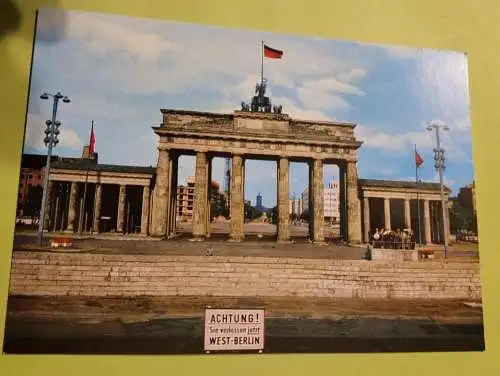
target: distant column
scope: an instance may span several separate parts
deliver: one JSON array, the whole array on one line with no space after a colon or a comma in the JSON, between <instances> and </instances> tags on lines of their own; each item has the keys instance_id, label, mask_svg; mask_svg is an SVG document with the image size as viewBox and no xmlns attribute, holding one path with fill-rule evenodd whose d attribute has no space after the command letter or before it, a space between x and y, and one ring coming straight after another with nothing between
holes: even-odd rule
<instances>
[{"instance_id":1,"label":"distant column","mask_svg":"<svg viewBox=\"0 0 500 376\"><path fill-rule=\"evenodd\" d=\"M116 232L119 233L124 233L125 208L126 198L126 186L124 185L120 185L119 192L118 210L117 213L117 221Z\"/></svg>"},{"instance_id":2,"label":"distant column","mask_svg":"<svg viewBox=\"0 0 500 376\"><path fill-rule=\"evenodd\" d=\"M95 189L94 204L94 209L93 228L93 232L98 233L100 232L100 225L101 209L102 187L101 183L96 183Z\"/></svg>"},{"instance_id":3,"label":"distant column","mask_svg":"<svg viewBox=\"0 0 500 376\"><path fill-rule=\"evenodd\" d=\"M171 155L170 162L170 172L169 176L170 188L170 197L168 207L168 212L169 218L168 222L169 226L167 232L169 237L175 236L176 230L176 220L177 216L176 212L177 208L177 192L178 170L178 155Z\"/></svg>"},{"instance_id":4,"label":"distant column","mask_svg":"<svg viewBox=\"0 0 500 376\"><path fill-rule=\"evenodd\" d=\"M370 218L370 208L369 204L370 202L369 197L364 197L363 200L363 206L364 226L364 239L367 244L370 240L370 233L371 229Z\"/></svg>"},{"instance_id":5,"label":"distant column","mask_svg":"<svg viewBox=\"0 0 500 376\"><path fill-rule=\"evenodd\" d=\"M347 205L348 239L349 243L359 244L362 240L361 225L361 217L358 186L358 175L356 162L350 161L346 163L346 187Z\"/></svg>"},{"instance_id":6,"label":"distant column","mask_svg":"<svg viewBox=\"0 0 500 376\"><path fill-rule=\"evenodd\" d=\"M58 229L59 218L60 212L60 194L59 191L56 195L55 206L53 221L52 226L54 232L56 232ZM60 187L58 187L58 192L60 189Z\"/></svg>"},{"instance_id":7,"label":"distant column","mask_svg":"<svg viewBox=\"0 0 500 376\"><path fill-rule=\"evenodd\" d=\"M212 157L208 157L207 160L207 184L208 186L207 191L208 189L207 196L207 202L206 218L205 225L206 223L205 235L208 239L211 235L210 233L211 227L211 203L212 181Z\"/></svg>"},{"instance_id":8,"label":"distant column","mask_svg":"<svg viewBox=\"0 0 500 376\"><path fill-rule=\"evenodd\" d=\"M50 231L50 227L52 211L52 202L53 188L54 182L50 180L49 180L47 188L46 203L45 207L44 220L44 230Z\"/></svg>"},{"instance_id":9,"label":"distant column","mask_svg":"<svg viewBox=\"0 0 500 376\"><path fill-rule=\"evenodd\" d=\"M320 159L315 159L312 166L313 168L313 213L310 213L313 218L313 242L320 244L324 243L324 214L323 179L323 161Z\"/></svg>"},{"instance_id":10,"label":"distant column","mask_svg":"<svg viewBox=\"0 0 500 376\"><path fill-rule=\"evenodd\" d=\"M310 240L313 241L314 239L314 178L314 162L310 161L308 164L308 171L309 173L307 199L308 197L308 206L306 209L308 213L309 219L308 225L309 235Z\"/></svg>"},{"instance_id":11,"label":"distant column","mask_svg":"<svg viewBox=\"0 0 500 376\"><path fill-rule=\"evenodd\" d=\"M150 190L150 186L144 186L143 189L142 205L141 218L141 234L143 235L147 235L148 233L148 228L149 222L148 224L149 212Z\"/></svg>"},{"instance_id":12,"label":"distant column","mask_svg":"<svg viewBox=\"0 0 500 376\"><path fill-rule=\"evenodd\" d=\"M77 193L78 195L78 183L76 182L71 182L70 195L69 201L68 218L67 226L66 231L70 232L74 232L74 227L76 215Z\"/></svg>"},{"instance_id":13,"label":"distant column","mask_svg":"<svg viewBox=\"0 0 500 376\"><path fill-rule=\"evenodd\" d=\"M290 211L289 188L289 159L282 157L278 162L278 195L277 199L278 203L278 225L277 234L278 242L288 242L290 239Z\"/></svg>"},{"instance_id":14,"label":"distant column","mask_svg":"<svg viewBox=\"0 0 500 376\"><path fill-rule=\"evenodd\" d=\"M207 154L204 152L198 152L196 156L195 179L193 214L193 236L195 240L202 240L206 235L206 216L207 208L208 186L208 180L207 182L208 175L207 170L208 166L207 159Z\"/></svg>"},{"instance_id":15,"label":"distant column","mask_svg":"<svg viewBox=\"0 0 500 376\"><path fill-rule=\"evenodd\" d=\"M411 216L410 203L410 199L405 199L404 202L404 206L405 224L406 228L411 229Z\"/></svg>"},{"instance_id":16,"label":"distant column","mask_svg":"<svg viewBox=\"0 0 500 376\"><path fill-rule=\"evenodd\" d=\"M230 199L230 241L239 242L244 239L244 186L244 162L241 155L233 155L232 160L231 180Z\"/></svg>"},{"instance_id":17,"label":"distant column","mask_svg":"<svg viewBox=\"0 0 500 376\"><path fill-rule=\"evenodd\" d=\"M347 212L346 189L346 168L344 163L338 165L339 173L339 203L340 225L340 233L341 237L344 241L348 239L347 225L347 217L346 212Z\"/></svg>"},{"instance_id":18,"label":"distant column","mask_svg":"<svg viewBox=\"0 0 500 376\"><path fill-rule=\"evenodd\" d=\"M429 200L424 200L424 239L426 244L431 243L431 232L430 213L430 205Z\"/></svg>"},{"instance_id":19,"label":"distant column","mask_svg":"<svg viewBox=\"0 0 500 376\"><path fill-rule=\"evenodd\" d=\"M384 226L386 230L390 230L391 228L391 212L390 199L388 198L384 198L384 215L385 221Z\"/></svg>"},{"instance_id":20,"label":"distant column","mask_svg":"<svg viewBox=\"0 0 500 376\"><path fill-rule=\"evenodd\" d=\"M162 237L166 235L169 227L168 226L169 219L168 212L170 193L170 181L169 177L170 165L170 153L168 149L158 148L159 154L156 172L155 195L153 199L153 214L150 229L150 231L153 236Z\"/></svg>"},{"instance_id":21,"label":"distant column","mask_svg":"<svg viewBox=\"0 0 500 376\"><path fill-rule=\"evenodd\" d=\"M445 213L445 220L446 220L445 224L446 234L446 239L448 240L448 244L450 242L450 238L451 230L449 212L449 208L450 207L446 206ZM445 201L448 202L448 199Z\"/></svg>"}]
</instances>

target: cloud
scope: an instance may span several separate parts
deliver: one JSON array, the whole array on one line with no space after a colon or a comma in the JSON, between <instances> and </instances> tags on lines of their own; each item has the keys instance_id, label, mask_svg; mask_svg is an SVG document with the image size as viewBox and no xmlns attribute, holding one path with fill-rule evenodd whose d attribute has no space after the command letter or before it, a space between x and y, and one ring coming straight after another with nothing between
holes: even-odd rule
<instances>
[{"instance_id":1,"label":"cloud","mask_svg":"<svg viewBox=\"0 0 500 376\"><path fill-rule=\"evenodd\" d=\"M121 16L101 15L83 12L67 12L60 10L45 10L40 11L40 33L45 34L64 33L63 38L81 40L84 48L91 52L102 56L106 56L111 53L122 53L132 58L147 62L153 62L159 60L164 53L175 48L173 43L160 35L145 31L141 31L134 27L135 21ZM60 29L62 23L58 22L65 16L64 30Z\"/></svg>"},{"instance_id":2,"label":"cloud","mask_svg":"<svg viewBox=\"0 0 500 376\"><path fill-rule=\"evenodd\" d=\"M303 120L314 119L320 121L331 121L335 120L324 112L318 109L312 109L301 106L296 103L291 99L286 97L277 97L273 100L275 104L281 104L283 107L283 112L289 114L292 118L297 119Z\"/></svg>"},{"instance_id":3,"label":"cloud","mask_svg":"<svg viewBox=\"0 0 500 376\"><path fill-rule=\"evenodd\" d=\"M364 142L363 148L369 148L378 149L387 153L406 153L417 145L418 150L425 150L430 151L436 147L436 138L435 133L427 130L427 122L422 120L420 130L415 130L404 132L396 132L389 127L384 127L376 125L361 124L356 127L355 132L358 139ZM470 124L467 119L457 119L457 120L445 123L449 126L449 132L441 132L441 144L445 151L447 157L455 162L460 162L471 163L470 153L471 153L470 147L471 131Z\"/></svg>"},{"instance_id":4,"label":"cloud","mask_svg":"<svg viewBox=\"0 0 500 376\"><path fill-rule=\"evenodd\" d=\"M413 149L415 144L420 148L426 148L433 147L435 143L433 136L429 132L421 131L419 132L415 131L400 133L384 131L375 125L367 125L361 124L356 127L355 132L358 139L364 142L363 147L380 149L389 152L406 152Z\"/></svg>"},{"instance_id":5,"label":"cloud","mask_svg":"<svg viewBox=\"0 0 500 376\"><path fill-rule=\"evenodd\" d=\"M347 83L349 83L359 78L363 77L367 74L366 70L358 68L354 68L344 72L340 73L338 76L339 79Z\"/></svg>"}]
</instances>

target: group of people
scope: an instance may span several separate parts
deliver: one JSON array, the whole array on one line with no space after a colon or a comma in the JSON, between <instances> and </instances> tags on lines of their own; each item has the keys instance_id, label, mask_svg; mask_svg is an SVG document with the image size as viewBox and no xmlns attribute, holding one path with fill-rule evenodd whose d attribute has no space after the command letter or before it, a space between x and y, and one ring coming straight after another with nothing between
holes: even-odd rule
<instances>
[{"instance_id":1,"label":"group of people","mask_svg":"<svg viewBox=\"0 0 500 376\"><path fill-rule=\"evenodd\" d=\"M399 228L395 231L390 229L386 229L382 227L383 228L376 228L375 232L372 234L370 242L374 248L401 249L415 249L415 237L413 231L410 229L403 229L402 232Z\"/></svg>"}]
</instances>

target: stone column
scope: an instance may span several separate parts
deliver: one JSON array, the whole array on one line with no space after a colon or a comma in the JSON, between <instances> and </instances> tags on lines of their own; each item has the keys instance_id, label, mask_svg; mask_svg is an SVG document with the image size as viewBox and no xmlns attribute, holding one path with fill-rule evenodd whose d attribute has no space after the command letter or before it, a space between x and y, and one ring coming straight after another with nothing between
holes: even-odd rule
<instances>
[{"instance_id":1,"label":"stone column","mask_svg":"<svg viewBox=\"0 0 500 376\"><path fill-rule=\"evenodd\" d=\"M117 219L116 232L119 233L124 233L125 208L126 200L126 186L124 185L120 185L119 194L118 208L117 215Z\"/></svg>"},{"instance_id":2,"label":"stone column","mask_svg":"<svg viewBox=\"0 0 500 376\"><path fill-rule=\"evenodd\" d=\"M431 230L430 215L430 211L429 200L424 200L424 239L425 243L431 243Z\"/></svg>"},{"instance_id":3,"label":"stone column","mask_svg":"<svg viewBox=\"0 0 500 376\"><path fill-rule=\"evenodd\" d=\"M449 214L449 208L447 204L445 211L445 221L446 219L445 225L446 233L445 235L448 242L448 244L449 244L451 240L450 237L451 230ZM448 204L448 198L447 196L446 201Z\"/></svg>"},{"instance_id":4,"label":"stone column","mask_svg":"<svg viewBox=\"0 0 500 376\"><path fill-rule=\"evenodd\" d=\"M150 186L144 186L143 189L142 205L141 218L141 234L143 235L147 235L148 233L148 228L149 222L148 224L149 212L150 190Z\"/></svg>"},{"instance_id":5,"label":"stone column","mask_svg":"<svg viewBox=\"0 0 500 376\"><path fill-rule=\"evenodd\" d=\"M309 231L309 235L311 242L314 238L314 164L311 160L308 164L309 173L308 188L308 205L307 209L309 216L309 225L308 227Z\"/></svg>"},{"instance_id":6,"label":"stone column","mask_svg":"<svg viewBox=\"0 0 500 376\"><path fill-rule=\"evenodd\" d=\"M290 239L290 215L289 184L289 162L288 158L281 157L277 164L278 180L277 182L278 190L277 202L278 206L278 223L277 236L278 242L288 242Z\"/></svg>"},{"instance_id":7,"label":"stone column","mask_svg":"<svg viewBox=\"0 0 500 376\"><path fill-rule=\"evenodd\" d=\"M52 202L53 188L54 182L50 180L49 180L47 188L46 203L45 207L44 220L44 227L43 225L44 230L50 231L51 218L52 214Z\"/></svg>"},{"instance_id":8,"label":"stone column","mask_svg":"<svg viewBox=\"0 0 500 376\"><path fill-rule=\"evenodd\" d=\"M78 195L78 183L76 182L71 182L70 195L69 201L68 218L67 226L66 231L70 232L74 232L74 227L76 215L77 193Z\"/></svg>"},{"instance_id":9,"label":"stone column","mask_svg":"<svg viewBox=\"0 0 500 376\"><path fill-rule=\"evenodd\" d=\"M341 237L344 241L348 239L347 230L347 217L346 213L347 209L346 194L346 175L345 177L346 171L345 164L338 164L339 174L339 203L340 225L340 233Z\"/></svg>"},{"instance_id":10,"label":"stone column","mask_svg":"<svg viewBox=\"0 0 500 376\"><path fill-rule=\"evenodd\" d=\"M168 211L171 183L169 179L170 165L170 154L169 150L160 147L156 172L155 193L153 200L153 214L150 229L151 235L159 237L165 236L168 230L168 224L169 220Z\"/></svg>"},{"instance_id":11,"label":"stone column","mask_svg":"<svg viewBox=\"0 0 500 376\"><path fill-rule=\"evenodd\" d=\"M405 199L404 202L404 206L405 224L406 228L411 229L411 214L410 203L410 199Z\"/></svg>"},{"instance_id":12,"label":"stone column","mask_svg":"<svg viewBox=\"0 0 500 376\"><path fill-rule=\"evenodd\" d=\"M323 161L319 159L315 159L313 163L313 213L311 213L312 217L314 218L313 223L313 235L312 239L314 243L323 244L325 239L324 238L324 205L323 184L324 186L323 177Z\"/></svg>"},{"instance_id":13,"label":"stone column","mask_svg":"<svg viewBox=\"0 0 500 376\"><path fill-rule=\"evenodd\" d=\"M100 183L96 183L95 189L94 206L93 230L93 232L98 233L99 233L100 229L101 204L102 192L102 186Z\"/></svg>"},{"instance_id":14,"label":"stone column","mask_svg":"<svg viewBox=\"0 0 500 376\"><path fill-rule=\"evenodd\" d=\"M370 208L369 204L370 202L369 197L365 197L363 198L363 202L364 230L364 239L367 244L370 240L371 225L370 222Z\"/></svg>"},{"instance_id":15,"label":"stone column","mask_svg":"<svg viewBox=\"0 0 500 376\"><path fill-rule=\"evenodd\" d=\"M168 206L169 224L167 233L169 238L175 236L176 230L176 221L177 215L176 211L177 195L178 168L178 155L172 155L170 161L170 172L169 176L170 186L170 197Z\"/></svg>"},{"instance_id":16,"label":"stone column","mask_svg":"<svg viewBox=\"0 0 500 376\"><path fill-rule=\"evenodd\" d=\"M359 201L358 180L358 176L356 162L348 161L346 167L346 180L347 184L346 191L347 200L348 238L349 243L359 244L362 240L361 231L361 217Z\"/></svg>"},{"instance_id":17,"label":"stone column","mask_svg":"<svg viewBox=\"0 0 500 376\"><path fill-rule=\"evenodd\" d=\"M212 184L211 186L212 180L212 157L208 157L207 164L208 162L207 173L208 190L207 197L207 201L206 222L205 235L208 239L210 237L211 223L211 200Z\"/></svg>"},{"instance_id":18,"label":"stone column","mask_svg":"<svg viewBox=\"0 0 500 376\"><path fill-rule=\"evenodd\" d=\"M208 170L207 156L205 152L198 152L196 156L195 183L194 194L193 217L193 234L194 240L202 240L206 235L206 224L208 187L207 177L208 178L207 168Z\"/></svg>"},{"instance_id":19,"label":"stone column","mask_svg":"<svg viewBox=\"0 0 500 376\"><path fill-rule=\"evenodd\" d=\"M244 162L241 155L233 155L232 160L231 182L230 199L230 234L229 241L239 242L244 239Z\"/></svg>"},{"instance_id":20,"label":"stone column","mask_svg":"<svg viewBox=\"0 0 500 376\"><path fill-rule=\"evenodd\" d=\"M384 226L386 230L390 230L391 228L391 212L390 199L388 198L384 198L384 217L385 221Z\"/></svg>"},{"instance_id":21,"label":"stone column","mask_svg":"<svg viewBox=\"0 0 500 376\"><path fill-rule=\"evenodd\" d=\"M60 210L60 196L59 192L56 196L55 209L54 214L52 228L53 226L53 230L55 233L58 229L59 218Z\"/></svg>"}]
</instances>

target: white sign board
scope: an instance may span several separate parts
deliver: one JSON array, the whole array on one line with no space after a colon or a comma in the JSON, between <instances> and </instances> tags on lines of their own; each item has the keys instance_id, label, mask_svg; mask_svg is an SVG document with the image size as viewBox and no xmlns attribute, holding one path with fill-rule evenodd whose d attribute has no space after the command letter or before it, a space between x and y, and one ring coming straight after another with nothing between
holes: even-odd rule
<instances>
[{"instance_id":1,"label":"white sign board","mask_svg":"<svg viewBox=\"0 0 500 376\"><path fill-rule=\"evenodd\" d=\"M264 350L264 309L255 310L211 309L205 309L205 324L204 351L250 350Z\"/></svg>"}]
</instances>

